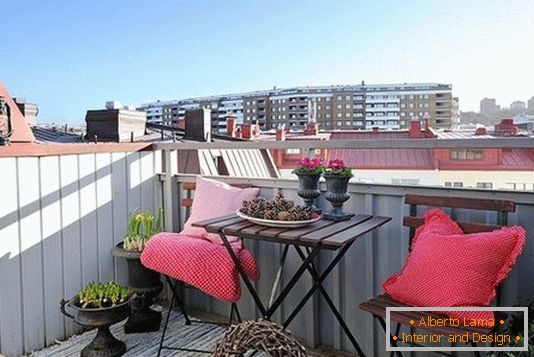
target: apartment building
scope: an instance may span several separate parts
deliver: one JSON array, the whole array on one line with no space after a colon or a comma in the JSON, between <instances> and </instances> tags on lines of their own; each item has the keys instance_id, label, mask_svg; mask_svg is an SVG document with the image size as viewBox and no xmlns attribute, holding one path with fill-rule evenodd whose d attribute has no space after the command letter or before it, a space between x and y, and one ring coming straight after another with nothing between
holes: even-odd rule
<instances>
[{"instance_id":1,"label":"apartment building","mask_svg":"<svg viewBox=\"0 0 534 357\"><path fill-rule=\"evenodd\" d=\"M458 124L458 99L452 95L452 85L429 83L370 85L363 83L359 85L334 86L313 86L266 90L245 93L198 98L143 104L138 110L146 111L148 121L157 121L169 124L176 123L179 117L182 117L187 109L202 107L212 108L212 127L214 131L222 132L226 131L226 118L230 116L237 118L237 123L250 122L258 122L262 130L268 130L282 126L294 128L302 128L313 114L321 130L346 130L351 129L368 130L374 128L385 130L407 129L411 118L428 119L431 126L435 128L450 128Z\"/></svg>"}]
</instances>

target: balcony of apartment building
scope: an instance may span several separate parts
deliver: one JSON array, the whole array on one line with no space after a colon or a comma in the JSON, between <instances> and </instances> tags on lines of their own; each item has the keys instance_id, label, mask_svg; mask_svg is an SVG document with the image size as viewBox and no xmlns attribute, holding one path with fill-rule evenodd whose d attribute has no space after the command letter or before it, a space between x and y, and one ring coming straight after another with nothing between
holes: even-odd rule
<instances>
[{"instance_id":1,"label":"balcony of apartment building","mask_svg":"<svg viewBox=\"0 0 534 357\"><path fill-rule=\"evenodd\" d=\"M449 140L374 139L372 131L367 139L259 141L237 142L199 142L111 144L47 145L13 143L11 147L0 147L0 170L4 189L0 213L0 282L0 352L9 357L22 355L51 346L40 354L49 356L79 350L93 331L68 340L73 335L83 333L82 329L59 312L59 300L74 296L81 287L91 281L114 281L126 283L127 263L110 255L110 249L124 238L130 213L163 208L165 230L180 232L191 210L181 204L195 199L191 187L198 175L236 185L246 185L258 188L260 195L270 199L278 192L300 203L298 181L294 178L283 178L267 173L257 150L270 150L271 156L266 162L278 162L280 152L316 153L329 151L330 155L342 154L342 150L354 150L363 163L371 150L388 150L381 159L385 166L393 169L405 159L411 162L428 161L427 156L411 157L405 150L425 150L444 147L477 148L483 145L495 148L519 148L532 151L533 138L498 138L483 142L479 139ZM534 191L495 190L441 187L437 185L377 184L354 181L348 184L349 199L342 209L355 214L392 218L382 228L362 235L324 281L324 286L366 356L387 357L384 335L378 322L358 308L358 304L381 293L381 285L388 276L400 270L409 250L409 229L403 226L403 217L409 214L411 208L405 202L406 194L416 195L514 201L516 209L508 215L508 223L523 226L528 234L527 245L501 290L500 306L513 306L522 298L534 295L532 272L534 260ZM310 350L320 350L319 355L337 355L343 351L354 354L355 348L333 316L323 295L316 292L288 327ZM261 279L254 285L260 298L268 300L271 295L270 282L278 279L287 284L301 260L296 251L286 252L276 238L284 229L263 228L274 234L271 242L246 241L261 270ZM209 350L225 331L222 327L204 328L197 323L186 327L177 311L169 328L170 341L180 345L184 339ZM228 314L229 306L194 289L182 288L185 306L212 316ZM114 332L127 343L131 355L156 355L160 333L124 335L120 324ZM311 273L296 283L296 290L286 298L272 320L283 322L301 299L297 292L306 292L315 285ZM489 207L478 212L457 208L447 211L457 220L493 223L497 215ZM243 286L242 296L237 304L244 320L260 318L253 299ZM316 258L316 269L325 269L336 257L331 251L322 251ZM317 205L325 211L330 207L325 197L325 184L321 181ZM166 290L158 298L158 308L165 309L171 294ZM279 274L273 262L284 258L289 268ZM221 158L225 158L225 173L221 172ZM392 173L382 172L396 182Z\"/></svg>"}]
</instances>

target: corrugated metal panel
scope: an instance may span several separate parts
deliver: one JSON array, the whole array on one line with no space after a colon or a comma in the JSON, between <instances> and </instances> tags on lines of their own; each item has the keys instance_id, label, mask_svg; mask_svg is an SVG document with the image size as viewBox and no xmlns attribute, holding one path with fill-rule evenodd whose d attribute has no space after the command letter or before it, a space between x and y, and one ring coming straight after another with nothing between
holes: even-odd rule
<instances>
[{"instance_id":1,"label":"corrugated metal panel","mask_svg":"<svg viewBox=\"0 0 534 357\"><path fill-rule=\"evenodd\" d=\"M0 158L0 169L3 173L2 184L2 202L0 209L0 353L9 356L17 356L53 343L81 329L70 320L65 320L59 312L59 299L72 297L84 283L94 280L110 280L114 278L121 282L126 282L125 263L119 260L115 263L109 252L110 248L123 237L126 227L128 212L135 209L153 209L161 204L156 174L162 156L157 152L135 152L131 153L107 153L40 157Z\"/></svg>"}]
</instances>

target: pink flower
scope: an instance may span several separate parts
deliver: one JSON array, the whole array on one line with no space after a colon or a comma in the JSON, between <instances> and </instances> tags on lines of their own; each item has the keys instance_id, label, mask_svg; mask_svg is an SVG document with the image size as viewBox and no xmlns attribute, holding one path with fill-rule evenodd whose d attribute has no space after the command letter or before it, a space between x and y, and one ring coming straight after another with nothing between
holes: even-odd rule
<instances>
[{"instance_id":1,"label":"pink flower","mask_svg":"<svg viewBox=\"0 0 534 357\"><path fill-rule=\"evenodd\" d=\"M333 159L328 162L328 169L333 170L343 170L346 168L345 165L344 161L340 159Z\"/></svg>"},{"instance_id":2,"label":"pink flower","mask_svg":"<svg viewBox=\"0 0 534 357\"><path fill-rule=\"evenodd\" d=\"M311 159L307 157L304 158L298 161L298 166L303 168L312 170L315 169L320 168L322 165L322 159L318 158Z\"/></svg>"}]
</instances>

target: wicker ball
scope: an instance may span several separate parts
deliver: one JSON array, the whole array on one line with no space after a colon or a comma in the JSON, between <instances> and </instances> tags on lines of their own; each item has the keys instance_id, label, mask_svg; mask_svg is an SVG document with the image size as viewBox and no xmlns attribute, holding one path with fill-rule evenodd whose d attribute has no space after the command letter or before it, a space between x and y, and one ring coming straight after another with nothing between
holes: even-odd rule
<instances>
[{"instance_id":1,"label":"wicker ball","mask_svg":"<svg viewBox=\"0 0 534 357\"><path fill-rule=\"evenodd\" d=\"M236 325L232 325L222 338L217 344L216 349L213 356L218 357L234 356L237 354L243 354L251 350L262 351L267 353L271 356L282 357L296 356L294 357L308 356L303 345L286 330L283 330L282 326L263 319L258 320L245 321Z\"/></svg>"}]
</instances>

